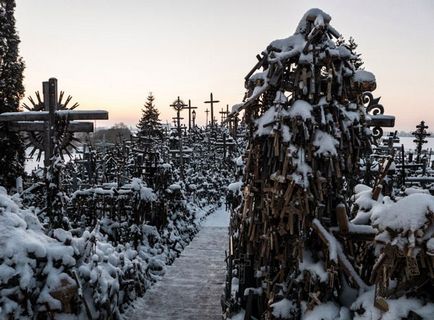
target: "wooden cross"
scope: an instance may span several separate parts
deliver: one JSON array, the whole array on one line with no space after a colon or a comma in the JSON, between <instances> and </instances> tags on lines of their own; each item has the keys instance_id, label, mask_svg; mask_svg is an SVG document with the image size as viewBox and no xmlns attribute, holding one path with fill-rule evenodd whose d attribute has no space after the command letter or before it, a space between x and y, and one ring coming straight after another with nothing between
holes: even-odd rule
<instances>
[{"instance_id":1,"label":"wooden cross","mask_svg":"<svg viewBox=\"0 0 434 320\"><path fill-rule=\"evenodd\" d=\"M177 121L177 130L179 141L180 165L180 171L181 179L184 180L184 174L183 155L182 134L180 120L184 118L181 118L180 113L187 105L181 100L179 96L178 96L177 100L175 100L173 104L169 105L172 107L177 111L177 115L176 118L172 118Z\"/></svg>"},{"instance_id":2,"label":"wooden cross","mask_svg":"<svg viewBox=\"0 0 434 320\"><path fill-rule=\"evenodd\" d=\"M69 132L93 132L94 128L93 122L78 122L74 120L108 120L108 112L100 110L85 111L67 110L58 110L59 105L58 100L57 79L51 78L47 81L43 82L43 97L44 111L16 112L9 112L0 114L0 122L6 122L8 130L18 132L18 131L31 132L45 132L44 141L44 165L47 167L50 163L54 150L54 139L58 124L57 120L62 119L68 121L66 130Z\"/></svg>"},{"instance_id":3,"label":"wooden cross","mask_svg":"<svg viewBox=\"0 0 434 320\"><path fill-rule=\"evenodd\" d=\"M188 126L188 130L191 131L192 124L191 123L192 114L192 110L197 109L197 107L192 107L191 105L191 101L189 98L188 103L188 107L187 107L189 111Z\"/></svg>"},{"instance_id":4,"label":"wooden cross","mask_svg":"<svg viewBox=\"0 0 434 320\"><path fill-rule=\"evenodd\" d=\"M210 100L203 103L209 103L211 107L211 128L214 128L214 121L215 123L214 114L214 103L218 103L221 101L217 100L215 100L213 99L213 95L214 94L210 93Z\"/></svg>"},{"instance_id":5,"label":"wooden cross","mask_svg":"<svg viewBox=\"0 0 434 320\"><path fill-rule=\"evenodd\" d=\"M100 110L85 111L67 110L59 110L63 93L60 94L60 101L58 95L57 79L51 78L43 83L43 101L41 101L39 95L37 97L40 103L43 107L45 111L15 112L9 112L0 114L0 123L3 122L7 124L7 129L11 131L38 132L43 134L42 144L34 147L43 148L44 154L44 161L45 171L47 174L47 168L51 167L54 154L55 143L64 128L59 127L60 122L62 126L66 126L66 132L92 132L94 128L93 122L75 122L75 120L104 120L108 119L108 112ZM55 219L55 223L59 223L62 217L53 215L53 205L59 187L60 175L59 172L50 178L46 173L47 201L47 213Z\"/></svg>"}]
</instances>

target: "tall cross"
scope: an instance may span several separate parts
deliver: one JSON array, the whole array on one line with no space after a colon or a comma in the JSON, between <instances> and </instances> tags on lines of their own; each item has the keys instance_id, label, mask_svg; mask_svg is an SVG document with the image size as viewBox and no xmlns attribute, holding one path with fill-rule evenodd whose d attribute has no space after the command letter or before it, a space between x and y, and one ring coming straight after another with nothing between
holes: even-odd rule
<instances>
[{"instance_id":1,"label":"tall cross","mask_svg":"<svg viewBox=\"0 0 434 320\"><path fill-rule=\"evenodd\" d=\"M180 120L184 118L180 118L180 113L187 105L181 100L179 96L178 96L177 100L175 100L173 104L169 105L172 107L177 111L177 117L175 118L177 122L177 130L179 141L179 145L180 165L180 171L181 179L184 180L184 172L183 155L182 134Z\"/></svg>"},{"instance_id":2,"label":"tall cross","mask_svg":"<svg viewBox=\"0 0 434 320\"><path fill-rule=\"evenodd\" d=\"M8 122L8 130L16 132L20 131L29 132L37 132L46 133L43 140L44 152L44 165L48 166L54 151L54 140L56 131L60 129L56 120L64 120L68 121L66 130L69 132L93 132L94 126L93 122L78 122L73 120L108 120L108 112L100 110L79 111L75 110L59 110L57 83L57 79L51 77L48 81L43 82L43 102L45 111L29 112L9 112L0 114L0 122Z\"/></svg>"},{"instance_id":3,"label":"tall cross","mask_svg":"<svg viewBox=\"0 0 434 320\"><path fill-rule=\"evenodd\" d=\"M32 133L38 133L42 135L42 143L34 147L43 149L44 153L44 161L45 171L52 163L54 154L55 142L59 140L59 135L68 132L92 132L94 128L93 122L78 122L74 120L108 120L108 112L101 110L93 110L79 111L66 109L61 111L61 100L64 93L61 93L59 101L58 94L57 79L51 78L43 83L43 102L37 94L37 96L41 106L43 106L44 111L23 112L9 112L0 114L0 122L6 122L8 130L17 132L22 131ZM47 209L49 216L52 215L52 206L58 190L53 188L47 173L46 177L47 195ZM58 186L60 178L57 174L54 178L54 185ZM76 106L75 104L72 109Z\"/></svg>"},{"instance_id":4,"label":"tall cross","mask_svg":"<svg viewBox=\"0 0 434 320\"><path fill-rule=\"evenodd\" d=\"M215 123L214 114L214 103L218 103L221 101L217 100L215 100L213 99L213 95L214 94L210 93L210 100L208 101L203 102L205 103L209 103L211 107L211 128L214 128L214 121Z\"/></svg>"},{"instance_id":5,"label":"tall cross","mask_svg":"<svg viewBox=\"0 0 434 320\"><path fill-rule=\"evenodd\" d=\"M197 109L197 107L192 107L191 105L191 101L189 98L188 103L188 107L187 107L189 111L188 126L189 131L191 131L191 126L192 128L191 122L192 110Z\"/></svg>"}]
</instances>

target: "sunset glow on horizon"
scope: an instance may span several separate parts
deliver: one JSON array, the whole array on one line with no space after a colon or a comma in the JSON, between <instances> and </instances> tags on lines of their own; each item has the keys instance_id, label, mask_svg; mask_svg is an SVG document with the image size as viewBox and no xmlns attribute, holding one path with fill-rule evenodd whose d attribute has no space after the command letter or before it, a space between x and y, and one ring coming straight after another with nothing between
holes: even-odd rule
<instances>
[{"instance_id":1,"label":"sunset glow on horizon","mask_svg":"<svg viewBox=\"0 0 434 320\"><path fill-rule=\"evenodd\" d=\"M434 110L431 95L434 83L434 2L428 0L418 1L349 1L272 1L265 6L263 1L232 1L228 0L214 1L151 1L129 0L124 1L100 0L19 0L16 11L16 26L21 38L20 52L26 63L25 77L26 97L41 89L41 83L51 77L58 78L60 89L73 96L73 101L80 103L81 109L107 109L110 114L110 121L98 121L98 126L107 126L121 122L134 127L140 118L142 107L149 92L153 93L163 121L171 122L176 113L169 106L178 96L186 102L190 99L196 108L198 123L205 124L205 102L211 91L220 102L215 110L218 121L220 109L241 102L244 94L244 77L256 63L256 57L273 39L286 38L292 34L304 12L313 7L320 8L332 16L331 24L347 39L352 36L359 45L357 52L362 54L365 69L376 74L377 86L374 96L380 96L386 114L396 115L396 130L412 130L421 119L434 129ZM187 111L182 116L187 120Z\"/></svg>"}]
</instances>

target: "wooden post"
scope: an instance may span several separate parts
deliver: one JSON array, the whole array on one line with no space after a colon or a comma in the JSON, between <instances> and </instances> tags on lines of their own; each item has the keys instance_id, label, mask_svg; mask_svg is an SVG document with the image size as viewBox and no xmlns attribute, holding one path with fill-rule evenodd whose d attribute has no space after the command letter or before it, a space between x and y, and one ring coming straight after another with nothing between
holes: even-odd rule
<instances>
[{"instance_id":1,"label":"wooden post","mask_svg":"<svg viewBox=\"0 0 434 320\"><path fill-rule=\"evenodd\" d=\"M207 109L205 110L206 116L206 126L208 126L208 120L209 110Z\"/></svg>"}]
</instances>

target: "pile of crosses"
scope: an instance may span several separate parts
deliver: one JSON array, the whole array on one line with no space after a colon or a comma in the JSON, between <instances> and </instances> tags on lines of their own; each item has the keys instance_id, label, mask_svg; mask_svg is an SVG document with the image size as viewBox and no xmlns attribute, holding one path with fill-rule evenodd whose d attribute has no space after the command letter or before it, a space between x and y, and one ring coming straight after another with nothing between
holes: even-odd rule
<instances>
[{"instance_id":1,"label":"pile of crosses","mask_svg":"<svg viewBox=\"0 0 434 320\"><path fill-rule=\"evenodd\" d=\"M354 188L365 179L360 166L361 160L371 156L373 146L382 135L382 127L394 127L394 116L383 115L384 109L370 93L377 87L373 73L355 68L358 56L353 49L330 24L330 16L318 9L311 9L303 16L293 36L272 42L258 59L258 63L245 78L246 95L243 103L234 106L229 117L234 117L244 110L244 119L248 127L249 143L244 159L245 163L241 204L231 210L229 249L227 255L228 270L225 294L222 303L227 318L244 308L244 319L297 319L321 306L331 306L339 314L339 306L352 307L341 300L347 293L368 292L373 284L378 290L370 302L384 312L389 308L384 298L400 297L411 283L421 285L412 291L423 295L427 286L432 288L430 277L421 272L418 281L411 277L416 271L404 274L398 269L394 268L394 274L386 272L381 277L381 269L375 262L391 266L375 254L388 252L386 246L374 254L374 238L379 231L370 225L355 225L349 221L359 212L354 204ZM367 203L381 201L384 181L393 161L393 155L385 155L380 161L379 168L368 183ZM404 279L403 291L395 290L392 295L382 289L396 276L399 271ZM405 254L410 268L416 269L410 251L399 252ZM431 271L431 257L420 262ZM426 228L428 238L430 225L427 221ZM361 307L357 312L364 313Z\"/></svg>"}]
</instances>

